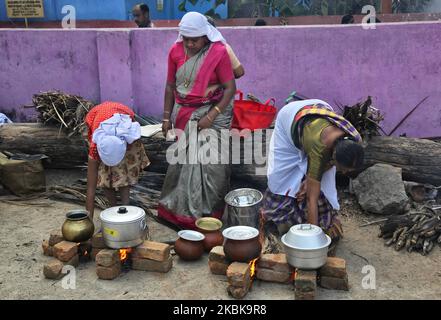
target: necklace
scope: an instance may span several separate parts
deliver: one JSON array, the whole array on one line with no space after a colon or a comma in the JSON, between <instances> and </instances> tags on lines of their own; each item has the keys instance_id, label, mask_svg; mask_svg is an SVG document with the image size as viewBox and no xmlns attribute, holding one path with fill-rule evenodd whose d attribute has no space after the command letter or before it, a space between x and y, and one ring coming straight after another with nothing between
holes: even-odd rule
<instances>
[{"instance_id":1,"label":"necklace","mask_svg":"<svg viewBox=\"0 0 441 320\"><path fill-rule=\"evenodd\" d=\"M193 73L196 65L199 59L206 50L203 49L205 49L204 47L201 51L196 54L197 57L196 58L192 68L190 74L188 78L186 77L184 81L184 87L187 88L190 86ZM188 57L187 49L185 48L184 47L185 55L184 75L187 74L187 67L186 62L187 62L189 58Z\"/></svg>"}]
</instances>

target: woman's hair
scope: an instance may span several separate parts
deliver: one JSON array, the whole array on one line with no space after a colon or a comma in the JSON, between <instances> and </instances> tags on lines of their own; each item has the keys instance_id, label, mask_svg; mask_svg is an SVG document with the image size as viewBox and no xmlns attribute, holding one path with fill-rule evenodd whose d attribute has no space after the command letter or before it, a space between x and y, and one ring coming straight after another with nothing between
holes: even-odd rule
<instances>
[{"instance_id":1,"label":"woman's hair","mask_svg":"<svg viewBox=\"0 0 441 320\"><path fill-rule=\"evenodd\" d=\"M345 136L337 139L335 146L335 160L341 165L347 168L351 168L356 169L362 167L364 160L364 152L363 147L351 137Z\"/></svg>"}]
</instances>

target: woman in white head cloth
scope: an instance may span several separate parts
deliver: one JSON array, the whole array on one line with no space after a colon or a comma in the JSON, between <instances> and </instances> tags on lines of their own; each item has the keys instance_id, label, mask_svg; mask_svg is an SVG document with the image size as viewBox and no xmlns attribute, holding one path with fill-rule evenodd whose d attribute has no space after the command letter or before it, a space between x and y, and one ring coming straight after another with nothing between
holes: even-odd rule
<instances>
[{"instance_id":1,"label":"woman in white head cloth","mask_svg":"<svg viewBox=\"0 0 441 320\"><path fill-rule=\"evenodd\" d=\"M231 62L225 44L225 40L219 31L209 23L205 16L196 12L188 12L182 19L179 25L179 35L175 44L171 47L168 58L168 73L165 94L163 126L164 136L171 129L173 123L175 128L182 130L190 130L191 122L199 130L210 128L217 131L230 128L232 116L232 105L236 87ZM158 213L161 217L184 228L194 228L194 221L201 216L208 216L221 217L223 210L223 199L229 187L229 165L187 165L170 165L165 180Z\"/></svg>"},{"instance_id":2,"label":"woman in white head cloth","mask_svg":"<svg viewBox=\"0 0 441 320\"><path fill-rule=\"evenodd\" d=\"M129 192L130 186L136 184L141 171L150 164L143 145L140 139L141 132L139 123L133 121L135 114L130 108L122 104L114 102L104 102L90 110L84 119L88 129L89 153L88 163L86 209L93 221L95 195L97 186L103 188L105 194L111 206L117 206L116 191L119 190L122 204L129 204Z\"/></svg>"}]
</instances>

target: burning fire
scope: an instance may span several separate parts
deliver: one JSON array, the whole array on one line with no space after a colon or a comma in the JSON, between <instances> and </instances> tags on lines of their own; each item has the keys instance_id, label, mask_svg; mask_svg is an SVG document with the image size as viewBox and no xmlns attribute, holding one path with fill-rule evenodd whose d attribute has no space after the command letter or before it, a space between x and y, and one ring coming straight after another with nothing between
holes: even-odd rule
<instances>
[{"instance_id":1,"label":"burning fire","mask_svg":"<svg viewBox=\"0 0 441 320\"><path fill-rule=\"evenodd\" d=\"M128 255L132 250L132 248L128 248L124 249L120 249L119 252L120 261L123 263L127 260L128 256Z\"/></svg>"},{"instance_id":2,"label":"burning fire","mask_svg":"<svg viewBox=\"0 0 441 320\"><path fill-rule=\"evenodd\" d=\"M292 273L291 275L290 282L295 282L297 275L297 269L295 269Z\"/></svg>"},{"instance_id":3,"label":"burning fire","mask_svg":"<svg viewBox=\"0 0 441 320\"><path fill-rule=\"evenodd\" d=\"M251 278L253 278L255 274L256 270L256 263L258 259L259 258L256 258L254 259L249 262L250 268L250 274Z\"/></svg>"}]
</instances>

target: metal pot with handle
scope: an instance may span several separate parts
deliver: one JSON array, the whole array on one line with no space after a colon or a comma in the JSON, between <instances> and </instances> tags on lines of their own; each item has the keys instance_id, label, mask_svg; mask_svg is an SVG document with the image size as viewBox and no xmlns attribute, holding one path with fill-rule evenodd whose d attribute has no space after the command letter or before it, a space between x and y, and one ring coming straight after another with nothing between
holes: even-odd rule
<instances>
[{"instance_id":1,"label":"metal pot with handle","mask_svg":"<svg viewBox=\"0 0 441 320\"><path fill-rule=\"evenodd\" d=\"M323 232L321 228L317 226L309 224L300 224L292 227L290 229L281 239L284 246L287 258L287 262L292 266L300 269L311 270L317 269L326 264L327 258L328 248L331 242L331 238Z\"/></svg>"},{"instance_id":2,"label":"metal pot with handle","mask_svg":"<svg viewBox=\"0 0 441 320\"><path fill-rule=\"evenodd\" d=\"M146 220L146 215L143 209L133 206L123 206L121 207L112 207L101 212L100 217L102 228L103 237L106 245L110 248L116 249L134 247L140 245L144 240L148 230Z\"/></svg>"}]
</instances>

